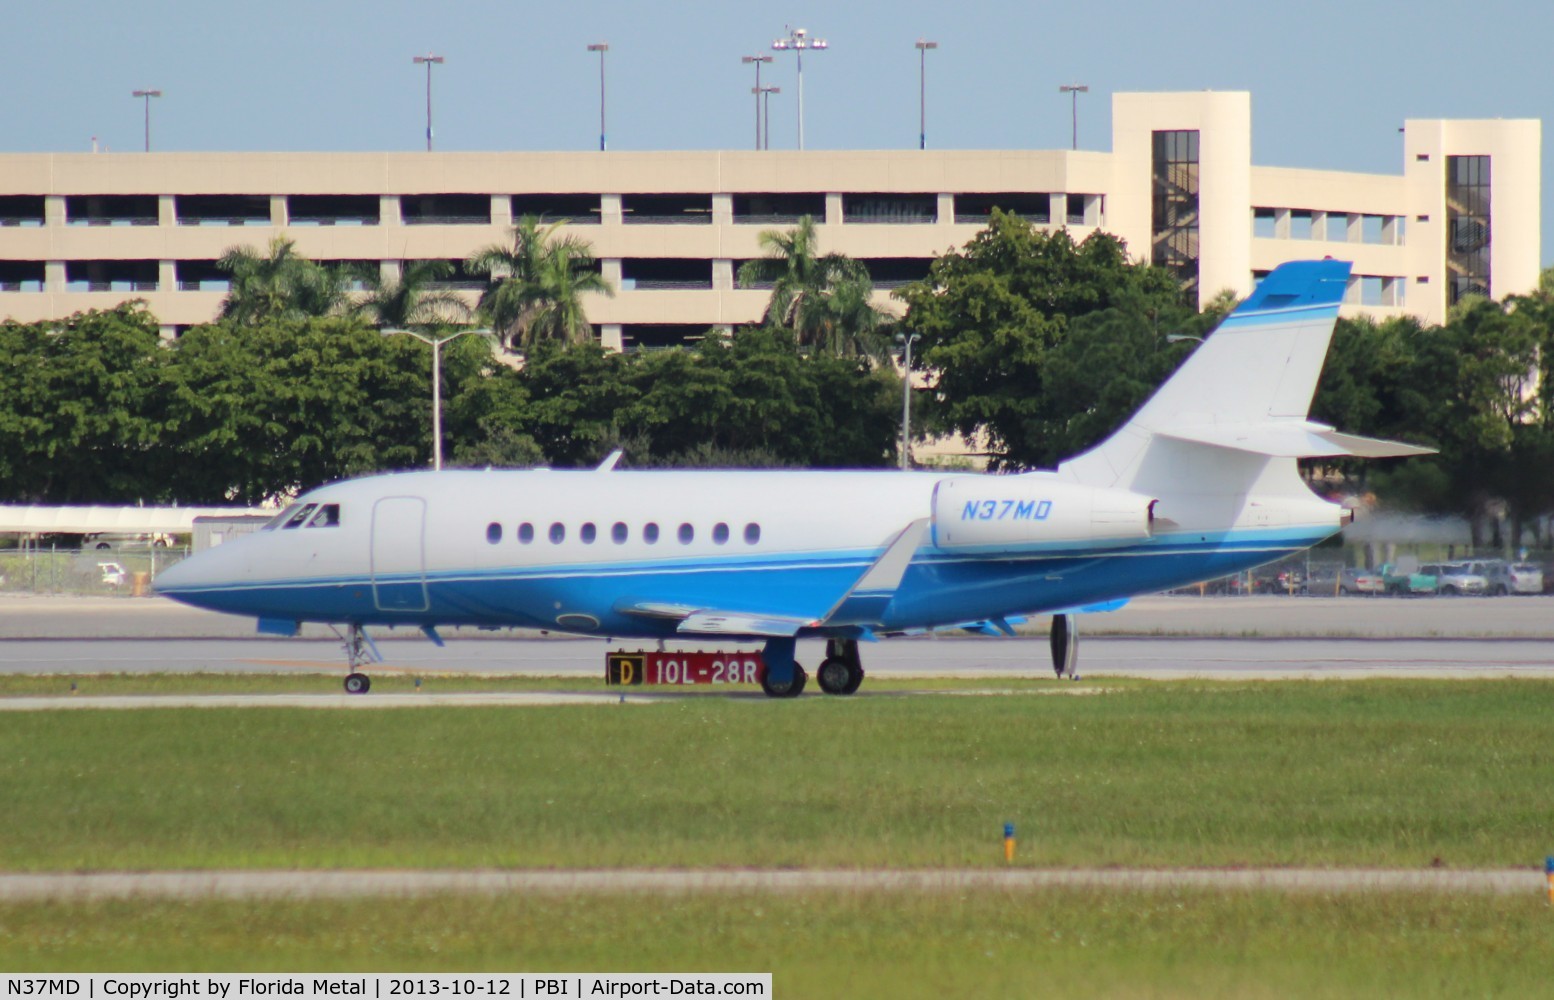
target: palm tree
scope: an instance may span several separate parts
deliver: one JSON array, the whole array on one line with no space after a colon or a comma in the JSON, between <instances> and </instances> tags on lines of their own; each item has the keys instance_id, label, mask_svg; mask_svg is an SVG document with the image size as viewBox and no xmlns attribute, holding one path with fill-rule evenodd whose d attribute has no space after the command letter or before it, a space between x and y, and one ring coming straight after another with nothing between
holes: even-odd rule
<instances>
[{"instance_id":1,"label":"palm tree","mask_svg":"<svg viewBox=\"0 0 1554 1000\"><path fill-rule=\"evenodd\" d=\"M349 308L347 277L342 271L318 265L295 251L294 241L277 236L269 245L267 254L246 246L232 246L216 261L216 266L230 275L229 291L221 306L220 317L249 325L269 320L326 316Z\"/></svg>"},{"instance_id":2,"label":"palm tree","mask_svg":"<svg viewBox=\"0 0 1554 1000\"><path fill-rule=\"evenodd\" d=\"M800 346L836 354L877 354L882 351L875 338L883 316L871 303L873 285L863 264L836 252L818 256L818 243L813 216L801 216L795 229L787 231L765 230L757 238L765 256L745 263L739 271L739 284L746 288L770 282L773 290L763 322L791 330Z\"/></svg>"},{"instance_id":3,"label":"palm tree","mask_svg":"<svg viewBox=\"0 0 1554 1000\"><path fill-rule=\"evenodd\" d=\"M362 274L368 286L367 294L355 305L379 327L407 328L441 326L460 322L469 319L470 309L454 291L434 286L453 275L453 265L442 259L405 262L398 278L384 282L378 274Z\"/></svg>"},{"instance_id":4,"label":"palm tree","mask_svg":"<svg viewBox=\"0 0 1554 1000\"><path fill-rule=\"evenodd\" d=\"M563 223L542 226L538 217L524 215L514 227L512 246L493 245L476 252L466 265L471 273L488 275L492 282L482 294L476 309L503 341L525 347L547 338L579 343L593 336L580 297L592 291L613 297L614 290L594 268L595 260L590 243L577 237L556 235Z\"/></svg>"}]
</instances>

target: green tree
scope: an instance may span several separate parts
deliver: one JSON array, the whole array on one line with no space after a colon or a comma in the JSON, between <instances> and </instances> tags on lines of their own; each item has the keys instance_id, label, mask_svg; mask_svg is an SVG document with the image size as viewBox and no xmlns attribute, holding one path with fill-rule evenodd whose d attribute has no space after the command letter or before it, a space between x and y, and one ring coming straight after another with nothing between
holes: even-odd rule
<instances>
[{"instance_id":1,"label":"green tree","mask_svg":"<svg viewBox=\"0 0 1554 1000\"><path fill-rule=\"evenodd\" d=\"M386 338L356 319L327 318L274 321L248 325L227 321L191 329L174 345L168 367L167 423L179 464L178 499L188 502L252 504L285 497L334 479L425 464L429 456L428 351L408 338Z\"/></svg>"},{"instance_id":2,"label":"green tree","mask_svg":"<svg viewBox=\"0 0 1554 1000\"><path fill-rule=\"evenodd\" d=\"M67 504L154 502L166 498L177 469L165 451L162 380L167 356L160 343L157 319L137 300L112 309L77 314L61 321L30 324L0 323L0 354L8 359L0 368L0 494L9 502Z\"/></svg>"},{"instance_id":3,"label":"green tree","mask_svg":"<svg viewBox=\"0 0 1554 1000\"><path fill-rule=\"evenodd\" d=\"M230 285L219 314L220 318L247 325L270 321L284 321L323 316L351 310L350 296L347 288L350 277L344 270L322 266L297 253L293 240L277 235L270 243L267 252L262 253L249 246L231 246L217 261L217 267L230 275Z\"/></svg>"},{"instance_id":4,"label":"green tree","mask_svg":"<svg viewBox=\"0 0 1554 1000\"><path fill-rule=\"evenodd\" d=\"M455 292L437 286L453 274L454 268L449 262L440 260L405 261L398 277L384 281L378 272L362 275L367 285L366 292L355 307L379 328L428 328L468 321L470 309Z\"/></svg>"},{"instance_id":5,"label":"green tree","mask_svg":"<svg viewBox=\"0 0 1554 1000\"><path fill-rule=\"evenodd\" d=\"M613 296L614 290L598 271L590 243L575 236L558 234L563 222L543 226L535 216L523 216L512 230L512 245L490 245L470 256L469 271L488 276L491 283L481 296L476 310L506 343L527 348L547 339L578 344L593 337L581 299L586 292Z\"/></svg>"},{"instance_id":6,"label":"green tree","mask_svg":"<svg viewBox=\"0 0 1554 1000\"><path fill-rule=\"evenodd\" d=\"M772 293L762 322L790 331L800 347L834 355L858 355L883 356L889 347L878 334L885 318L872 304L873 285L863 264L836 252L820 255L814 217L804 215L793 230L764 230L757 237L763 256L743 264L738 275L742 288L771 283Z\"/></svg>"},{"instance_id":7,"label":"green tree","mask_svg":"<svg viewBox=\"0 0 1554 1000\"><path fill-rule=\"evenodd\" d=\"M909 307L900 325L923 336L923 345L913 364L937 376L925 408L932 427L972 438L985 433L994 467L1046 467L1097 442L1118 425L1188 350L1163 342L1166 334L1197 329L1198 320L1172 275L1163 269L1131 263L1123 241L1098 231L1076 245L1065 229L1048 234L1017 216L995 209L988 226L961 249L937 258L925 280L910 284L896 293Z\"/></svg>"}]
</instances>

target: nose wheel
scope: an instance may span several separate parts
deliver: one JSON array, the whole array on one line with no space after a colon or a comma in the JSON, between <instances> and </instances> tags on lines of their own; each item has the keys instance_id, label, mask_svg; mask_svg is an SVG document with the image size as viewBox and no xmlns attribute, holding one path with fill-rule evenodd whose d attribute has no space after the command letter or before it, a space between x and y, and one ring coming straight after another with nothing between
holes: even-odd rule
<instances>
[{"instance_id":1,"label":"nose wheel","mask_svg":"<svg viewBox=\"0 0 1554 1000\"><path fill-rule=\"evenodd\" d=\"M381 662L382 658L375 646L359 624L351 624L342 639L342 644L346 654L349 673L344 680L343 687L346 694L366 694L371 689L371 679L360 669L372 662Z\"/></svg>"}]
</instances>

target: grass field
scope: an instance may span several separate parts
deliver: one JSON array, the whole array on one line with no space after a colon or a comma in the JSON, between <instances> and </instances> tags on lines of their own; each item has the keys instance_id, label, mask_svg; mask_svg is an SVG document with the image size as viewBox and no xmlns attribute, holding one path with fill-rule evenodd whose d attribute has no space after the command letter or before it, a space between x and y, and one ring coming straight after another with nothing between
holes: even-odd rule
<instances>
[{"instance_id":1,"label":"grass field","mask_svg":"<svg viewBox=\"0 0 1554 1000\"><path fill-rule=\"evenodd\" d=\"M409 901L163 903L136 901L77 904L0 905L0 970L197 971L773 971L774 994L781 997L999 997L1068 996L1232 998L1367 996L1548 996L1554 917L1539 899L1453 898L1423 894L1330 897L1235 894L1040 891L962 894L817 894L770 896L439 897Z\"/></svg>"},{"instance_id":2,"label":"grass field","mask_svg":"<svg viewBox=\"0 0 1554 1000\"><path fill-rule=\"evenodd\" d=\"M756 697L702 697L653 704L533 708L433 708L388 712L241 709L43 712L6 715L0 735L0 870L244 867L986 866L1002 864L1001 826L1017 823L1022 865L1532 866L1554 850L1554 776L1548 741L1554 682L1497 680L1477 682L1132 683L1088 697L875 695L773 702Z\"/></svg>"}]
</instances>

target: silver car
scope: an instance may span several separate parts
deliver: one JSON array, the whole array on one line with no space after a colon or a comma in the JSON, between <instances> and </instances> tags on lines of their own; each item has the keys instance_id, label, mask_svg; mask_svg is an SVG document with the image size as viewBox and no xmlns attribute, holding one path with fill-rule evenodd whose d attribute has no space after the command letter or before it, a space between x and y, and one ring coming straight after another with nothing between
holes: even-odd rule
<instances>
[{"instance_id":1,"label":"silver car","mask_svg":"<svg viewBox=\"0 0 1554 1000\"><path fill-rule=\"evenodd\" d=\"M1511 594L1542 594L1545 576L1540 565L1520 562L1513 563L1502 560L1487 560L1471 564L1472 569L1486 578L1489 594L1500 596Z\"/></svg>"},{"instance_id":2,"label":"silver car","mask_svg":"<svg viewBox=\"0 0 1554 1000\"><path fill-rule=\"evenodd\" d=\"M1481 596L1488 592L1488 581L1484 575L1474 572L1468 563L1443 563L1427 565L1420 568L1422 573L1436 575L1439 594L1447 596L1468 595Z\"/></svg>"}]
</instances>

